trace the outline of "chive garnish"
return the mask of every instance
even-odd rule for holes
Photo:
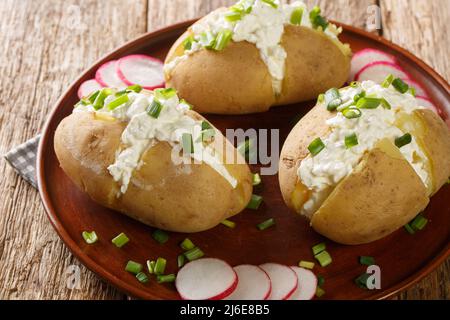
[[[182,145],[184,153],[185,154],[193,154],[194,152],[194,148],[192,134],[188,133],[183,133],[182,136]]]
[[[412,235],[415,234],[416,231],[409,225],[411,224],[406,224],[404,227],[407,232]]]
[[[200,37],[199,42],[201,45],[207,49],[212,49],[214,46],[215,42],[215,38],[211,31],[207,31],[202,33],[198,36]]]
[[[408,92],[414,97],[416,97],[416,89],[413,87],[409,87],[409,88]]]
[[[355,133],[354,133],[345,137],[345,146],[348,150],[349,149],[353,147],[358,145],[359,144],[357,136]]]
[[[200,258],[204,256],[204,253],[200,248],[196,247],[190,250],[185,252],[184,254],[186,258],[190,261],[192,261]]]
[[[410,225],[414,230],[419,231],[424,229],[428,222],[428,219],[423,216],[419,214],[411,223],[410,221]]]
[[[319,154],[325,147],[325,146],[321,139],[320,138],[316,138],[316,139],[312,141],[308,147],[308,149],[313,157]]]
[[[223,30],[222,30],[217,34],[216,39],[214,44],[213,49],[217,51],[221,51],[226,48],[226,47],[231,40],[232,36],[232,31],[227,29]]]
[[[252,175],[252,184],[253,186],[257,186],[261,184],[262,181],[260,176],[259,173],[255,173],[253,174]]]
[[[243,12],[242,9],[240,10],[236,7],[231,7],[229,12],[226,13],[224,17],[226,18],[224,19],[230,22],[233,22],[241,20],[243,16]]]
[[[222,224],[229,228],[235,228],[236,224],[236,223],[232,221],[225,219],[227,220],[224,220],[220,223]]]
[[[177,279],[176,278],[175,274],[170,274],[166,275],[158,275],[157,278],[156,277],[158,283],[168,283],[173,282]]]
[[[142,271],[143,267],[142,264],[139,263],[131,260],[129,260],[126,265],[125,270],[128,272],[135,274],[135,275]]]
[[[366,92],[365,91],[361,91],[361,92],[355,95],[353,99],[355,103],[358,102],[359,99],[364,97],[366,96]]]
[[[330,111],[334,111],[342,104],[342,100],[339,98],[336,99],[330,102],[327,106],[327,110]]]
[[[139,282],[143,283],[147,283],[148,281],[149,280],[147,275],[143,272],[140,272],[136,274],[136,278]]]
[[[91,101],[89,102],[93,104],[95,100],[100,93],[100,90],[98,90],[94,92],[89,95],[88,100]]]
[[[362,113],[361,110],[355,107],[349,107],[343,110],[342,111],[343,116],[347,118],[348,119],[353,119],[361,117]]]
[[[411,143],[412,142],[412,138],[411,134],[407,133],[402,136],[395,139],[395,144],[398,148],[402,148],[402,147]]]
[[[370,266],[375,264],[375,259],[373,257],[369,256],[360,256],[359,259],[360,264]]]
[[[180,243],[180,247],[184,250],[187,251],[192,249],[195,248],[195,244],[188,238],[186,238]]]
[[[121,232],[123,233],[121,233],[111,240],[114,245],[119,248],[123,247],[125,244],[129,242],[129,238],[127,237],[125,233]]]
[[[317,101],[317,104],[321,104],[321,103],[325,102],[325,94],[321,93],[323,94],[319,94]]]
[[[315,263],[314,262],[306,261],[300,261],[298,265],[300,265],[298,266],[306,269],[310,269],[310,270],[314,268]]]
[[[143,89],[142,86],[141,86],[137,84],[133,84],[135,85],[128,86],[127,89],[128,90],[138,93],[140,93],[142,90]]]
[[[313,246],[312,249],[313,255],[316,255],[320,253],[326,249],[326,244],[324,243],[320,243],[318,244]]]
[[[184,255],[183,254],[179,254],[181,255],[178,255],[177,259],[177,263],[178,267],[179,268],[183,267],[185,263],[185,259],[186,259]]]
[[[257,227],[260,231],[263,231],[275,225],[275,221],[274,218],[270,218],[270,219],[264,221],[258,224]]]
[[[87,244],[92,244],[98,241],[98,239],[97,235],[95,231],[87,232],[89,231],[83,231],[82,234],[83,239],[84,239]]]
[[[154,272],[155,265],[155,261],[147,260],[146,263],[148,272],[150,273],[148,274],[153,274]]]
[[[278,8],[278,5],[273,1],[275,0],[260,0],[263,2],[267,4],[273,8],[276,8],[274,9]]]
[[[360,109],[376,109],[381,103],[381,99],[368,97],[361,97],[356,104],[356,107]]]
[[[166,263],[167,263],[166,259],[159,257],[158,257],[155,263],[155,265],[153,269],[154,274],[159,275],[164,274],[165,269],[166,267]]]
[[[353,81],[350,83],[350,87],[355,88],[356,88],[360,85],[359,84],[357,81]]]
[[[315,258],[319,263],[322,267],[325,267],[331,264],[332,263],[332,259],[329,253],[325,250],[314,256]]]
[[[177,95],[177,91],[173,88],[160,88],[155,90],[154,89],[154,93],[157,98],[166,100],[171,98]]]
[[[294,25],[301,25],[304,9],[301,7],[297,7],[292,11],[290,19],[290,23]]]
[[[251,198],[246,208],[248,209],[257,210],[261,204],[263,200],[263,197],[258,195],[252,194]]]
[[[317,275],[317,279],[318,281],[317,285],[318,287],[322,287],[325,282],[325,280],[323,276],[319,275]]]
[[[399,78],[397,78],[392,81],[392,84],[397,91],[403,94],[407,92],[409,88],[409,86]]]
[[[386,79],[382,82],[381,86],[384,88],[388,88],[392,83],[395,78],[393,78],[395,77],[391,74],[387,76]]]
[[[99,110],[99,109],[103,108],[105,99],[112,93],[112,90],[108,88],[103,88],[105,89],[101,89],[100,91],[97,95],[94,102],[93,101],[93,106],[95,110]]]
[[[254,145],[254,140],[252,139],[246,138],[244,142],[240,143],[237,148],[238,152],[244,157],[247,162],[255,156],[256,151]]]
[[[370,275],[366,273],[364,273],[362,274],[354,280],[355,284],[359,287],[365,289],[367,289],[367,282]]]
[[[146,111],[148,115],[156,119],[158,118],[163,107],[159,101],[154,98],[152,101],[152,103],[147,107]]]
[[[311,10],[310,15],[310,19],[312,26],[316,29],[320,27],[321,27],[323,31],[325,31],[329,24],[327,20],[323,17],[321,15],[321,9],[317,6],[316,6]]]
[[[391,105],[390,104],[385,98],[381,98],[381,104],[384,109],[388,109],[389,110],[391,109]]]
[[[157,229],[152,233],[152,235],[153,239],[157,241],[158,243],[162,244],[166,243],[169,239],[169,235],[165,232],[163,230]]]
[[[109,103],[108,102],[107,109],[109,110],[113,110],[122,105],[128,102],[129,100],[129,98],[127,94],[122,94],[124,95],[121,95],[114,100]]]
[[[187,37],[186,38],[183,42],[182,44],[185,51],[187,50],[191,50],[192,49],[192,45],[195,41],[194,37],[191,35]]]
[[[327,90],[324,95],[325,95],[325,101],[329,102],[328,103],[339,98],[340,98],[340,94],[338,89],[336,88],[332,88],[328,90]]]
[[[202,142],[211,142],[215,136],[216,135],[216,131],[213,129],[206,129],[208,130],[204,130],[201,132],[201,136]]]
[[[316,297],[320,298],[325,295],[325,292],[322,288],[318,287],[317,286],[316,293]]]

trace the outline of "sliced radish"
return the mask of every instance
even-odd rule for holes
[[[438,114],[440,114],[437,108],[433,103],[428,97],[421,96],[417,95],[416,98],[419,106],[431,109],[433,111]]]
[[[355,77],[356,81],[360,81],[371,80],[377,83],[382,83],[388,75],[392,74],[394,76],[398,78],[405,79],[410,79],[409,75],[398,65],[390,62],[380,61],[382,62],[376,62],[370,63],[365,66],[357,73]]]
[[[118,60],[116,67],[117,67],[117,74],[122,81],[128,85],[132,85],[136,84],[140,85],[144,88],[150,90],[164,86],[163,62],[147,55],[135,54],[137,55],[132,55],[126,56]]]
[[[289,298],[293,293],[296,289],[298,285],[298,280],[296,275],[294,271],[288,267],[280,264],[274,263],[267,263],[259,266],[268,274],[271,281],[272,289],[270,294],[267,300],[285,300]]]
[[[82,83],[79,88],[77,93],[79,98],[86,97],[93,92],[94,92],[102,88],[103,86],[100,84],[94,79],[90,79]]]
[[[312,271],[302,268],[296,266],[292,266],[291,269],[296,273],[298,280],[298,286],[294,293],[290,296],[289,300],[312,300],[315,295],[318,281],[317,278]]]
[[[183,267],[178,273],[175,284],[178,292],[183,300],[220,300],[230,295],[235,289],[238,283],[238,278],[236,273],[231,266],[222,260],[214,258],[205,258],[190,262]]]
[[[382,61],[390,62],[396,64],[396,58],[391,55],[379,50],[368,48],[360,51],[355,54],[352,59],[351,64],[350,81],[355,80],[355,76],[364,66],[370,63]]]
[[[113,60],[108,62],[99,67],[96,73],[95,78],[99,84],[105,87],[109,87],[121,89],[128,86],[119,77],[116,71],[117,67],[116,68],[117,60]]]
[[[234,292],[224,299],[227,300],[265,300],[269,297],[271,290],[271,282],[269,277],[265,271],[258,266],[248,265],[241,265],[234,267],[234,269],[238,277],[238,284]]]
[[[403,81],[411,87],[414,87],[416,91],[416,96],[428,97],[426,96],[428,96],[424,88],[418,83],[413,80],[409,79],[402,79]]]

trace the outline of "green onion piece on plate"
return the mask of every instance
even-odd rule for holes
[[[128,90],[132,91],[136,93],[140,93],[142,90],[143,89],[142,86],[141,86],[137,84],[133,84],[135,85],[128,86],[127,89]]]
[[[320,243],[318,244],[313,246],[312,249],[313,255],[316,255],[326,250],[326,244],[324,243]]]
[[[260,231],[263,231],[275,225],[275,221],[274,218],[271,218],[258,224],[257,227]]]
[[[136,278],[139,282],[143,283],[147,283],[148,281],[149,280],[147,275],[143,272],[140,272],[136,274]]]
[[[97,95],[94,102],[93,101],[93,106],[95,110],[99,110],[99,109],[103,108],[105,99],[111,94],[112,94],[112,90],[108,88],[104,88],[100,90],[100,91]]]
[[[399,92],[403,94],[407,92],[409,90],[409,86],[399,78],[397,78],[392,81],[392,83],[393,87]]]
[[[241,20],[243,16],[243,12],[242,9],[240,10],[239,11],[237,7],[231,7],[229,12],[225,13],[225,17],[224,15],[225,20],[230,21],[228,22],[233,22]]]
[[[395,78],[393,78],[395,77],[391,74],[387,76],[386,79],[382,82],[381,86],[384,88],[388,88],[392,83]]]
[[[407,232],[412,235],[415,234],[416,231],[409,225],[411,224],[406,224],[404,227]]]
[[[418,215],[410,224],[410,225],[414,230],[419,231],[424,229],[428,222],[428,219],[421,215]]]
[[[318,287],[317,286],[316,293],[316,297],[319,298],[320,298],[325,295],[325,292],[322,288]]]
[[[248,209],[257,210],[260,206],[263,200],[263,197],[258,195],[252,194],[251,198],[246,208]]]
[[[183,254],[179,254],[181,255],[178,255],[177,260],[177,264],[178,268],[180,268],[184,266],[186,258],[185,257]]]
[[[312,141],[308,147],[308,149],[312,155],[313,156],[315,156],[319,154],[325,147],[325,146],[321,139],[320,138],[316,138],[316,139]]]
[[[345,137],[345,147],[348,149],[353,148],[351,147],[357,146],[359,142],[358,141],[357,135],[354,133]]]
[[[300,261],[298,265],[299,265],[299,267],[307,269],[311,269],[310,270],[314,268],[315,264],[314,262],[306,261]]]
[[[227,220],[224,220],[220,223],[222,224],[229,228],[235,228],[236,224],[236,223],[232,221],[225,219]]]
[[[158,243],[162,244],[166,243],[169,239],[169,235],[164,231],[159,229],[156,229],[152,234],[153,239],[157,241]]]
[[[155,265],[156,262],[152,260],[147,260],[146,263],[148,272],[150,273],[148,274],[152,274],[154,273],[154,269]]]
[[[155,96],[159,99],[161,99],[161,98],[165,100],[169,99],[177,95],[177,91],[173,88],[161,88],[154,90],[154,92]]]
[[[320,254],[315,255],[315,259],[317,260],[322,267],[325,267],[331,264],[332,263],[332,259],[329,253],[325,250],[319,253]]]
[[[147,107],[146,111],[148,115],[156,119],[159,117],[161,111],[163,106],[162,105],[159,101],[154,98],[152,101],[152,103]]]
[[[376,109],[381,103],[381,99],[375,98],[365,97],[361,97],[356,104],[356,107],[360,109]]]
[[[123,233],[121,233],[111,240],[114,245],[119,248],[123,247],[125,244],[129,242],[129,238],[127,237],[125,233],[121,232]]]
[[[186,258],[190,261],[192,261],[200,258],[204,256],[204,253],[200,248],[196,247],[190,250],[185,252],[184,254]]]
[[[297,7],[292,11],[290,19],[290,23],[294,25],[301,25],[303,14],[304,10],[303,7]]]
[[[170,274],[166,275],[157,275],[157,279],[156,277],[158,283],[170,283],[175,281],[176,279],[176,278],[175,274]]]
[[[143,267],[142,264],[139,263],[131,260],[129,260],[126,265],[125,270],[128,272],[135,274],[137,274],[142,271]]]
[[[411,143],[412,142],[412,138],[411,134],[407,133],[406,134],[402,136],[395,139],[395,144],[398,148],[402,148],[402,147]]]
[[[252,184],[253,186],[257,186],[261,184],[262,181],[260,176],[259,173],[255,173],[253,174],[252,175]]]
[[[95,231],[87,232],[89,231],[83,231],[82,234],[83,239],[84,239],[87,244],[92,244],[98,241],[98,239],[97,235]]]
[[[95,101],[95,100],[100,93],[100,90],[98,90],[94,92],[89,95],[88,98],[89,102],[93,104]]]
[[[188,133],[183,133],[182,136],[182,145],[184,153],[185,154],[193,154],[194,152],[194,146],[193,141],[192,134]]]
[[[360,264],[370,266],[375,264],[375,259],[373,257],[369,256],[360,256],[359,259]]]
[[[180,243],[180,247],[184,250],[187,251],[192,249],[195,248],[195,244],[188,238],[186,238]]]
[[[355,119],[361,117],[362,113],[360,109],[355,107],[348,107],[341,111],[344,117],[348,119]]]
[[[129,100],[129,98],[127,94],[122,94],[124,95],[121,95],[114,100],[107,104],[107,109],[109,110],[113,110],[122,105],[128,102]]]
[[[317,281],[318,279],[317,285],[318,287],[322,287],[325,282],[325,280],[323,276],[319,275],[317,275]]]
[[[365,289],[367,289],[367,282],[370,275],[366,273],[364,273],[362,274],[354,280],[355,284],[359,287]]]
[[[154,269],[153,267],[154,274],[159,275],[164,273],[166,267],[166,263],[167,263],[166,259],[159,257],[158,257],[155,264]]]

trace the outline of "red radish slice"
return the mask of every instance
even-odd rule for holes
[[[317,289],[317,285],[318,281],[317,278],[312,271],[302,268],[295,266],[289,268],[291,268],[296,274],[298,278],[299,283],[297,288],[294,293],[290,296],[289,300],[312,300],[315,295]]]
[[[78,96],[81,100],[82,97],[86,97],[93,92],[94,92],[102,88],[103,86],[100,84],[94,79],[91,79],[86,81],[81,84],[78,90]]]
[[[175,284],[178,292],[183,300],[220,300],[230,295],[235,289],[238,283],[238,278],[236,273],[231,266],[222,260],[214,258],[205,258],[190,262],[183,267],[178,273]]]
[[[435,113],[440,114],[437,108],[433,103],[428,97],[421,96],[417,95],[416,98],[419,106],[421,106],[430,109],[435,112]]]
[[[402,79],[403,81],[411,87],[414,87],[416,91],[416,96],[428,97],[426,96],[428,96],[424,88],[418,83],[413,80],[409,79]]]
[[[95,77],[98,83],[105,87],[109,87],[121,89],[127,87],[127,84],[122,81],[119,77],[116,71],[116,68],[117,60],[113,60],[105,63],[97,70]]]
[[[395,64],[397,63],[396,58],[382,51],[374,49],[368,48],[363,50],[356,53],[351,60],[351,64],[350,81],[356,80],[355,79],[356,74],[366,65],[370,63],[383,61],[390,62]]]
[[[383,62],[379,62],[369,63],[358,72],[355,77],[356,81],[360,81],[371,80],[377,83],[381,83],[385,80],[387,76],[391,74],[397,78],[406,79],[410,78],[408,74],[398,65],[390,62],[386,62],[382,61]]]
[[[289,298],[293,293],[296,289],[298,285],[298,279],[294,271],[288,267],[280,264],[274,263],[267,263],[259,266],[268,274],[271,281],[272,286],[272,290],[267,300],[285,300]]]
[[[227,300],[265,300],[269,297],[271,290],[271,282],[269,277],[266,272],[257,266],[249,265],[241,265],[234,267],[234,269],[238,277],[238,284],[234,292],[224,299]]]
[[[136,84],[140,85],[144,88],[150,90],[156,89],[164,86],[164,82],[163,63],[159,60],[149,56],[137,54],[126,56],[118,60],[117,65],[117,73],[121,80],[128,85],[132,85]]]

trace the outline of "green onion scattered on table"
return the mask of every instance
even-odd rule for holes
[[[252,174],[252,182],[253,186],[257,186],[261,184],[262,181],[260,176],[259,173],[254,173],[256,174]]]
[[[306,261],[300,261],[298,265],[299,265],[299,267],[307,269],[311,269],[310,270],[314,268],[315,263],[314,262]]]
[[[232,221],[225,219],[227,220],[223,220],[221,223],[227,227],[230,228],[235,228],[236,224],[236,223]]]
[[[312,249],[313,255],[316,255],[320,253],[326,249],[326,244],[324,243],[320,243],[318,244],[313,246]]]
[[[369,256],[360,256],[359,259],[360,264],[370,266],[375,264],[375,259],[373,257]]]
[[[315,156],[321,152],[325,147],[324,143],[322,142],[321,138],[316,138],[316,139],[312,141],[308,147],[308,149],[312,155],[313,156]]]
[[[332,259],[330,255],[327,251],[322,251],[322,252],[316,255],[315,254],[315,258],[319,263],[322,267],[325,267],[331,264],[332,263]]]
[[[127,237],[125,233],[122,232],[117,236],[111,240],[114,245],[119,248],[123,247],[125,244],[129,242],[129,238]]]
[[[156,261],[155,265],[153,269],[154,274],[159,275],[164,274],[165,269],[166,267],[166,263],[167,263],[166,259],[159,257],[158,257]]]
[[[95,231],[87,232],[89,231],[83,231],[82,234],[83,239],[84,239],[87,244],[92,244],[98,241],[98,238]]]
[[[202,250],[200,248],[196,247],[184,253],[185,257],[190,261],[192,261],[200,258],[204,256],[204,254]]]
[[[247,206],[248,209],[257,210],[260,206],[263,200],[263,197],[258,195],[252,194],[251,198]]]
[[[424,229],[428,222],[428,219],[423,216],[419,214],[411,223],[410,221],[410,225],[414,230],[419,231]]]
[[[176,278],[175,274],[169,274],[167,275],[157,275],[157,282],[160,283],[168,283],[173,282],[177,279]]]
[[[271,218],[267,220],[262,222],[263,223],[258,224],[257,227],[260,231],[263,231],[275,225],[275,220],[272,218]]]
[[[186,238],[180,243],[180,247],[184,250],[187,251],[192,249],[195,248],[195,244],[188,238]]]
[[[411,224],[406,224],[404,227],[407,232],[412,235],[415,234],[416,231],[409,225]]]
[[[136,274],[136,277],[139,282],[143,283],[147,283],[148,281],[149,280],[147,275],[143,272],[140,272]]]
[[[183,254],[179,254],[181,255],[178,255],[177,260],[177,264],[178,268],[179,268],[183,267],[185,263],[185,259],[186,259],[184,255]]]
[[[166,243],[169,239],[169,236],[165,231],[157,229],[152,234],[153,239],[157,241],[158,243],[162,244]]]
[[[126,265],[125,270],[128,272],[135,274],[137,274],[142,271],[143,267],[142,264],[139,263],[131,260],[129,260]]]

